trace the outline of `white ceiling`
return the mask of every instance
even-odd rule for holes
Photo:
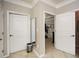
[[[66,0],[49,0],[47,1],[51,2],[55,4],[58,4],[64,1],[68,1]],[[35,0],[22,0],[25,1],[27,3],[31,3]]]
[[[58,8],[71,3],[77,0],[40,0],[56,8]]]
[[[64,1],[65,0],[47,0],[55,4],[58,4]],[[67,1],[68,0],[66,0],[66,1]]]
[[[35,6],[35,4],[39,1],[41,1],[47,4],[56,8],[58,8],[68,4],[73,2],[77,0],[4,0],[12,3],[20,4],[19,5],[25,6],[31,8],[34,6]],[[26,5],[27,5],[28,6],[26,6]],[[30,6],[31,7],[29,7],[29,6]]]
[[[31,3],[35,0],[22,0],[27,3]]]

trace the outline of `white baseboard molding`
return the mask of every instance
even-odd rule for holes
[[[35,49],[33,50],[36,55],[40,58],[41,58],[45,55],[43,54],[41,54],[41,56]]]
[[[77,54],[73,53],[69,53],[68,51],[64,50],[63,50],[60,48],[56,46],[55,48],[58,50],[68,54],[70,54],[75,56]]]
[[[3,58],[5,58],[9,56],[10,55],[7,55],[3,56]]]

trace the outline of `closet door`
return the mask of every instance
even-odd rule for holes
[[[10,47],[10,53],[12,53],[22,50],[26,49],[27,42],[28,44],[30,39],[29,38],[29,32],[30,34],[29,30],[29,26],[28,22],[29,24],[27,16],[14,14],[10,14],[10,45],[9,43]]]
[[[66,13],[60,14],[56,16],[55,25],[55,44],[56,48],[71,54],[75,55],[75,12],[68,12]]]

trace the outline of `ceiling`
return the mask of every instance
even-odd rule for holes
[[[46,13],[45,14],[45,18],[54,18],[54,15],[53,15]]]
[[[65,1],[65,0],[49,0],[51,2],[55,4],[58,4],[62,2]],[[66,0],[67,1],[67,0]]]
[[[34,1],[32,0],[21,0],[27,3],[32,3]]]
[[[77,0],[4,0],[9,2],[13,3],[12,2],[20,5],[21,4],[22,5],[27,7],[28,5],[29,8],[34,8],[32,7],[36,5],[35,4],[39,1],[41,1],[47,4],[56,8],[58,8],[68,4],[73,2]],[[29,7],[29,6],[30,6],[31,7]],[[27,5],[27,6],[26,6],[26,5]]]
[[[45,2],[50,5],[56,8],[58,8],[71,3],[77,0],[40,0],[44,2]]]
[[[66,0],[49,0],[47,1],[51,2],[55,4],[58,4],[64,1],[68,1]],[[35,0],[22,0],[25,1],[27,3],[31,3]]]

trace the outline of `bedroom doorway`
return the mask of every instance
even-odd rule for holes
[[[49,53],[47,52],[51,49],[53,49],[54,45],[54,40],[55,42],[54,36],[55,38],[54,27],[54,22],[55,16],[48,13],[45,13],[45,53]]]

